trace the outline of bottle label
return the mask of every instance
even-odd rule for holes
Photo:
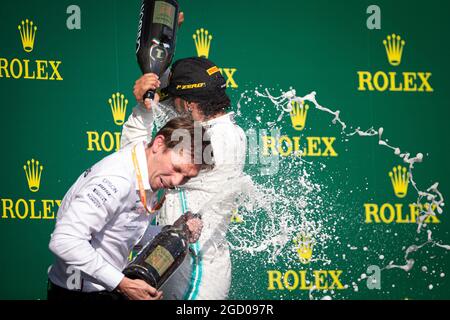
[[[174,26],[175,14],[176,8],[172,5],[169,3],[162,1],[156,1],[155,4],[155,8],[153,18],[153,23],[159,23],[168,26],[169,28],[173,28]]]
[[[167,269],[174,263],[174,259],[170,252],[168,250],[161,246],[157,246],[153,252],[148,257],[145,262],[152,266],[158,273],[161,277]]]

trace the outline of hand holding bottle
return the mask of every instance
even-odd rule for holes
[[[124,277],[120,283],[118,287],[119,291],[127,298],[131,300],[162,300],[162,292],[158,291],[153,287],[148,284],[144,281],[139,279],[135,279],[135,280]]]
[[[154,91],[160,87],[161,83],[157,74],[151,73],[147,73],[142,76],[136,81],[133,89],[133,93],[137,101],[143,103],[147,110],[151,109],[151,100],[147,98],[143,102],[143,97],[146,92],[150,90]],[[155,92],[155,97],[153,101],[158,104],[160,96]]]
[[[191,212],[187,212],[177,220],[173,225],[174,227],[180,226],[185,223],[189,231],[189,243],[193,243],[197,242],[200,237],[202,229],[203,229],[203,223],[200,215],[194,214]]]
[[[203,226],[203,223],[201,219],[197,217],[196,218],[192,218],[187,221],[186,224],[188,226],[190,233],[189,241],[190,243],[194,243],[198,241],[200,237]]]
[[[160,233],[149,243],[145,246],[123,271],[126,278],[143,280],[153,288],[160,288],[182,263],[189,251],[189,243],[194,243],[199,239],[203,224],[201,220],[201,216],[186,212],[174,224],[163,227]]]

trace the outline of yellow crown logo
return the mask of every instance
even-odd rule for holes
[[[409,181],[409,173],[406,168],[401,166],[398,166],[393,168],[393,170],[389,173],[395,194],[398,198],[404,198],[407,194],[408,187]]]
[[[208,31],[202,28],[198,30],[197,29],[193,37],[195,44],[197,52],[198,57],[203,57],[208,58],[209,56],[210,47],[212,39],[213,38],[211,34],[210,35]]]
[[[32,161],[28,160],[26,165],[23,166],[25,172],[28,184],[29,190],[32,192],[36,192],[39,190],[40,186],[41,175],[43,170],[43,166],[41,165],[40,164],[38,160],[32,159]]]
[[[128,101],[129,100],[125,99],[124,95],[119,93],[116,93],[111,96],[113,97],[108,100],[108,101],[111,107],[112,112],[115,124],[120,126],[124,123]]]
[[[30,52],[33,50],[34,46],[35,37],[37,29],[37,26],[33,25],[33,21],[27,19],[24,21],[22,20],[20,25],[18,26],[24,51],[26,52]]]
[[[314,240],[309,236],[302,232],[297,235],[297,237],[293,239],[294,245],[295,243],[295,248],[298,254],[300,262],[305,265],[310,263],[312,258],[312,254],[314,245]]]
[[[302,101],[301,104],[295,101],[291,102],[292,109],[290,114],[292,122],[294,129],[298,131],[302,131],[305,127],[306,120],[309,107],[309,106]]]
[[[237,209],[233,209],[232,211],[231,222],[234,223],[242,223],[243,221],[242,217],[239,214]]]
[[[387,40],[384,40],[383,43],[386,49],[387,54],[389,62],[392,66],[396,66],[400,65],[402,58],[403,50],[406,43],[404,40],[402,40],[400,36],[393,33],[391,37],[391,35],[387,36]]]

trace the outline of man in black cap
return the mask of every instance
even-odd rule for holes
[[[173,65],[160,79],[156,74],[150,73],[144,75],[135,82],[133,93],[140,105],[133,110],[134,118],[130,117],[129,121],[124,126],[124,132],[121,143],[122,146],[129,144],[127,140],[128,132],[136,140],[135,134],[145,134],[141,130],[143,124],[148,131],[146,133],[151,134],[152,126],[149,126],[148,120],[153,123],[153,112],[144,113],[145,109],[151,111],[152,100],[148,99],[143,101],[144,94],[149,90],[158,90],[159,94],[156,94],[154,103],[159,103],[162,96],[160,106],[172,108],[179,114],[183,114],[187,113],[191,115],[193,120],[202,122],[226,115],[227,109],[229,109],[231,102],[226,93],[226,81],[220,72],[219,68],[211,61],[205,58],[192,57],[178,60]],[[145,135],[140,137],[144,139]]]
[[[233,209],[233,203],[221,200],[230,189],[230,183],[235,183],[242,174],[246,151],[246,137],[244,131],[234,122],[234,112],[226,112],[230,105],[230,100],[226,93],[226,81],[215,64],[208,59],[195,57],[178,60],[173,64],[167,81],[161,80],[154,74],[146,74],[136,81],[134,88],[135,97],[140,102],[124,125],[122,135],[122,147],[140,140],[150,140],[156,108],[174,110],[180,114],[189,113],[195,121],[201,121],[207,130],[206,134],[210,137],[214,160],[214,168],[206,172],[201,172],[198,177],[190,180],[182,189],[170,190],[166,196],[166,201],[159,215],[159,225],[171,224],[189,209],[193,212],[202,212],[203,232],[198,242],[191,248],[192,254],[186,259],[177,272],[162,289],[166,299],[207,300],[219,300],[227,298],[231,282],[231,263],[228,245],[225,238]],[[150,89],[156,90],[162,86],[162,101],[158,105],[159,95],[155,95],[155,101],[142,101],[143,94]]]

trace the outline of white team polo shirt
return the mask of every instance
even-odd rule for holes
[[[58,286],[72,290],[80,290],[84,292],[92,292],[106,290],[111,291],[116,288],[124,276],[121,271],[126,267],[129,255],[133,247],[139,243],[154,216],[148,216],[139,196],[139,188],[132,158],[132,150],[136,145],[136,154],[147,196],[148,208],[153,204],[153,194],[149,183],[147,162],[145,152],[145,144],[141,142],[123,149],[105,158],[83,173],[66,194],[57,213],[57,222],[49,246],[56,258],[49,271],[49,279]]]

